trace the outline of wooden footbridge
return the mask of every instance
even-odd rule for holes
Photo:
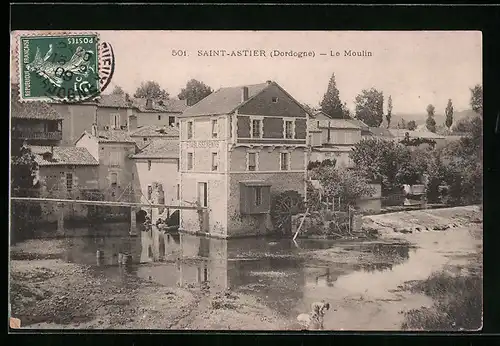
[[[144,203],[121,201],[91,200],[75,199],[53,198],[25,197],[16,197],[12,196],[10,201],[15,201],[37,203],[55,203],[61,206],[67,203],[72,204],[97,205],[98,206],[125,207],[131,207],[131,216],[130,235],[136,235],[136,213],[138,208],[146,208],[150,209],[154,208],[163,209],[167,209],[167,215],[170,209],[177,210],[193,210],[206,211],[207,208],[199,206],[194,203],[190,205],[170,205],[154,203]],[[58,217],[58,230],[64,230],[64,213],[61,207]]]

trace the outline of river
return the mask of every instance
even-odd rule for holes
[[[327,240],[252,238],[225,240],[201,237],[185,234],[166,234],[155,229],[140,232],[137,236],[129,236],[128,224],[106,224],[92,228],[82,228],[66,230],[71,235],[59,241],[57,259],[67,263],[86,266],[98,276],[104,277],[117,287],[126,288],[138,281],[151,283],[160,287],[196,289],[207,286],[212,293],[229,290],[234,293],[253,297],[258,302],[273,311],[283,320],[294,321],[297,315],[309,311],[312,302],[324,300],[330,303],[331,309],[325,316],[324,327],[329,330],[400,330],[404,319],[404,311],[425,307],[430,308],[434,302],[428,295],[404,290],[405,283],[427,279],[434,273],[449,267],[456,271],[466,267],[470,257],[478,252],[482,243],[482,237],[475,236],[468,227],[460,227],[447,231],[396,235],[373,241],[341,241]],[[42,240],[34,239],[26,247],[21,243],[16,245],[12,261],[28,260],[21,256],[37,246]],[[127,254],[131,261],[128,266],[119,265],[119,258],[122,253]]]

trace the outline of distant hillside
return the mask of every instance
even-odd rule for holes
[[[401,122],[401,119],[404,119],[406,123],[409,121],[414,120],[418,126],[424,124],[427,118],[427,113],[417,113],[397,114],[397,113],[392,115],[391,122],[391,128],[397,128],[397,124]],[[456,124],[460,120],[466,118],[471,118],[477,115],[473,110],[465,110],[463,111],[458,111],[454,112],[453,119],[453,124]],[[435,114],[436,125],[443,125],[445,121],[445,114]],[[384,121],[381,126],[386,126],[386,121],[384,117]]]

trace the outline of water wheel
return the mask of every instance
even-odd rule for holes
[[[273,196],[271,207],[271,216],[273,224],[275,230],[278,230],[284,233],[291,231],[292,225],[292,216],[301,213],[305,211],[305,204],[302,196],[298,192],[290,190]]]

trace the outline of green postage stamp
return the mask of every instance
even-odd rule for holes
[[[20,94],[20,99],[27,101],[31,100],[42,101],[50,100],[64,102],[81,102],[98,96],[100,91],[99,70],[99,41],[97,34],[61,34],[59,35],[20,35],[18,43],[18,47]]]

